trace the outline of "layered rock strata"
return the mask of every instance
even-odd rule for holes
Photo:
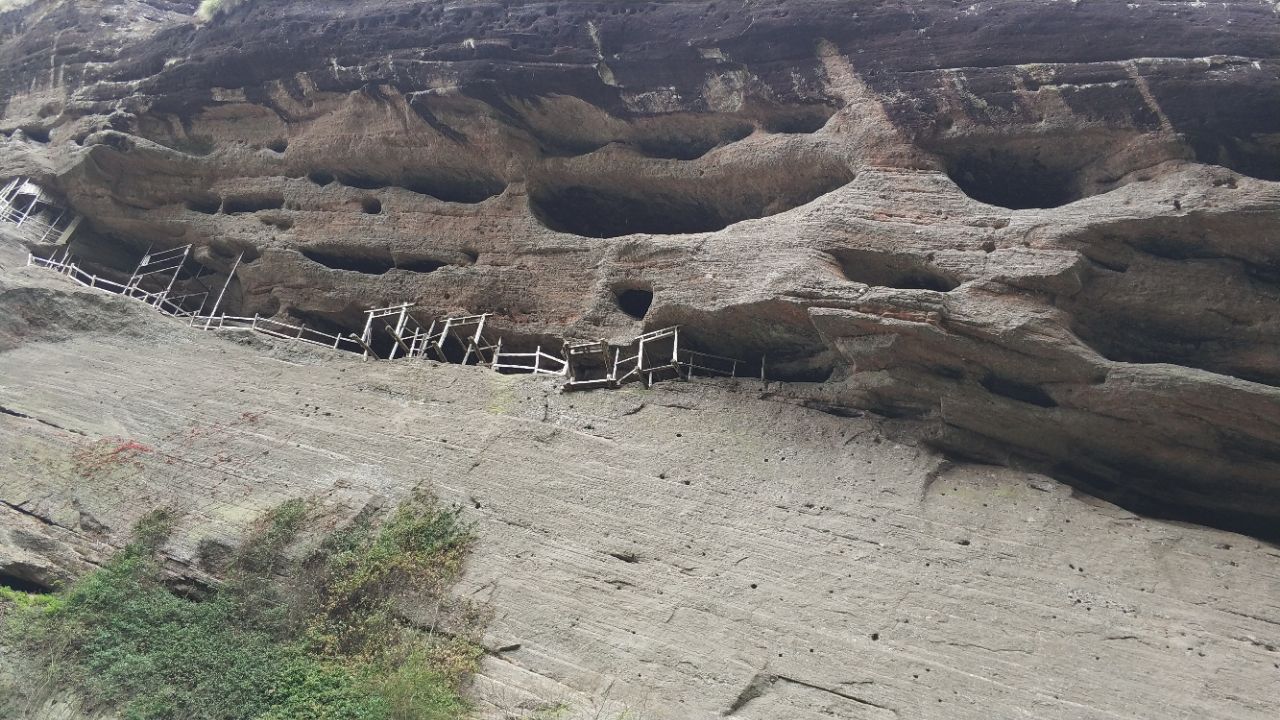
[[[990,462],[1024,463],[1136,509],[1272,536],[1280,510],[1280,355],[1276,355],[1280,265],[1280,17],[1272,3],[853,2],[248,2],[204,25],[192,21],[193,2],[17,2],[0,16],[1,175],[35,177],[88,219],[71,250],[89,267],[125,275],[144,250],[193,243],[213,282],[244,252],[227,309],[282,317],[332,331],[358,330],[364,308],[389,302],[419,302],[424,315],[493,311],[511,348],[567,337],[623,339],[641,329],[679,322],[697,348],[767,365],[776,380],[815,383],[814,403],[911,419],[949,452]],[[617,301],[627,291],[653,294],[647,314],[637,320]]]

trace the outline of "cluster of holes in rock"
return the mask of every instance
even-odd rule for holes
[[[916,289],[943,292],[954,290],[960,283],[955,276],[932,266],[928,256],[857,249],[832,250],[829,255],[838,263],[842,275],[848,280],[873,286],[912,290]]]

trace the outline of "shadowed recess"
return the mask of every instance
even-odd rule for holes
[[[1060,167],[1051,167],[1038,158],[1020,156],[991,149],[987,154],[977,153],[956,158],[948,162],[947,171],[950,178],[968,195],[978,201],[1011,209],[1052,208],[1064,205],[1080,198],[1073,173]]]
[[[848,280],[873,286],[900,289],[915,289],[948,292],[959,286],[957,278],[934,267],[926,258],[910,254],[858,249],[833,250],[830,254],[839,265],[842,274]]]
[[[627,288],[615,290],[615,296],[619,308],[630,317],[637,320],[643,320],[653,302],[653,293],[650,289],[634,288]]]
[[[616,176],[593,183],[586,178],[573,182],[549,181],[532,186],[529,198],[530,207],[536,218],[550,229],[588,237],[609,238],[638,233],[670,235],[717,231],[737,222],[774,215],[808,203],[852,180],[854,174],[844,165],[830,164],[809,167],[791,174],[781,171],[754,184],[748,175],[731,173],[725,177],[673,182],[671,178],[651,175],[628,177]]]

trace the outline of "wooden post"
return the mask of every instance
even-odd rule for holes
[[[186,259],[190,251],[191,245],[189,244],[183,248],[183,252],[166,288],[160,296],[162,300],[167,297],[183,267]]]
[[[56,242],[61,245],[69,243],[71,237],[81,222],[82,216],[76,215],[69,224],[62,232]]]
[[[55,229],[57,224],[66,213],[65,207],[59,213],[50,225],[48,225],[43,233],[42,233],[40,242],[44,243],[50,233]]]
[[[354,333],[349,333],[349,337],[364,348],[364,358],[368,359],[371,355],[374,359],[378,359],[377,356],[363,338],[358,336]]]
[[[761,370],[760,377],[762,382],[766,382],[766,363],[767,355],[762,354],[761,363]]]
[[[216,313],[223,299],[225,293],[234,274],[240,263],[243,256],[243,250],[237,257],[233,265],[221,290],[218,295],[214,305],[206,322],[205,329],[208,329],[213,317]]]
[[[384,322],[384,326],[395,342],[395,344],[404,349],[408,352],[408,348],[404,343],[401,337],[392,327],[389,323]],[[388,359],[394,359],[395,355],[395,346],[393,346],[393,351]]]
[[[149,244],[148,248],[143,257],[142,257],[126,285],[130,287],[134,285],[135,279],[138,279],[138,274],[143,266],[149,261],[151,249],[154,244]]]
[[[397,324],[393,333],[397,341],[397,345],[404,348],[407,355],[410,354],[409,348],[403,344],[402,337],[403,331],[408,319],[408,314],[407,310],[410,305],[406,302],[400,306],[399,316]],[[393,346],[389,359],[395,359],[399,347]]]
[[[364,349],[364,358],[367,359],[372,355],[377,359],[376,353],[374,353],[371,347],[372,335],[372,326],[374,310],[366,311],[367,318],[365,327],[359,339],[360,344]]]
[[[534,374],[539,374],[540,366],[541,346],[539,345],[535,351],[534,366]]]

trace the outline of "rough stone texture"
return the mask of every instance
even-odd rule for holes
[[[480,542],[459,592],[493,607],[488,656],[472,690],[488,718],[790,718],[1274,718],[1280,704],[1280,550],[1254,539],[1206,528],[1149,520],[1076,492],[1043,475],[949,460],[908,436],[897,421],[807,409],[786,383],[696,381],[609,392],[558,394],[550,381],[435,363],[377,363],[330,351],[311,351],[199,332],[133,302],[77,287],[49,272],[32,268],[0,273],[0,314],[22,311],[48,320],[2,331],[11,349],[0,351],[0,528],[29,537],[55,572],[73,572],[100,559],[102,544],[119,544],[136,518],[159,504],[177,510],[180,534],[164,548],[174,575],[195,582],[265,509],[294,496],[315,498],[324,527],[371,505],[389,506],[424,483],[477,522]],[[73,331],[62,318],[112,318],[132,331]],[[127,440],[147,447],[105,463],[98,461]]]
[[[1027,464],[1132,508],[1270,536],[1280,513],[1280,334],[1280,185],[1280,16],[1273,2],[805,2],[249,2],[205,25],[191,21],[192,2],[51,2],[14,3],[0,17],[0,175],[34,175],[90,220],[72,249],[85,266],[106,274],[126,272],[145,248],[195,243],[215,285],[239,251],[248,253],[227,303],[234,312],[275,314],[331,331],[358,329],[369,305],[418,301],[424,315],[494,311],[511,348],[567,336],[619,338],[678,321],[695,347],[769,364],[776,379],[827,380],[822,401],[920,420],[939,447],[990,462]],[[616,297],[626,289],[653,292],[653,307],[642,321],[626,315]]]
[[[546,384],[457,368],[374,364],[207,336],[22,265],[22,252],[0,239],[0,513],[0,567],[12,577],[50,583],[82,571],[115,546],[134,517],[160,502],[185,508],[184,536],[169,549],[175,575],[205,583],[201,554],[218,554],[266,507],[294,495],[318,496],[338,518],[427,480],[480,519],[487,544],[467,582],[498,609],[485,676],[476,686],[496,716],[565,701],[581,714],[639,708],[656,717],[1274,717],[1277,710],[1277,552],[1263,541],[1133,516],[1160,515],[1276,539],[1280,522],[1280,15],[1274,2],[812,2],[414,2],[257,0],[199,26],[190,1],[18,0],[0,8],[0,177],[31,175],[87,218],[70,251],[94,273],[125,276],[144,250],[193,243],[215,286],[243,251],[226,309],[289,318],[327,331],[358,329],[368,306],[413,300],[423,316],[492,311],[510,349],[571,337],[620,339],[676,322],[694,347],[767,365],[771,381],[560,397]],[[652,292],[652,307],[638,320],[618,306],[624,291]],[[151,450],[112,453],[131,438]]]

